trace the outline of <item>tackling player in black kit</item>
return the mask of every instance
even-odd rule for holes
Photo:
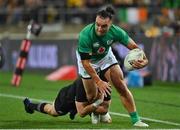
[[[74,119],[77,112],[82,117],[83,117],[94,112],[99,114],[104,115],[108,112],[108,109],[111,97],[110,96],[106,97],[100,96],[99,94],[99,98],[94,102],[95,103],[89,104],[87,100],[86,95],[81,78],[79,78],[76,80],[71,84],[61,89],[60,90],[54,102],[54,104],[46,103],[32,103],[28,98],[24,99],[23,104],[24,102],[25,110],[26,112],[31,114],[34,113],[34,110],[42,113],[51,115],[52,116],[60,116],[65,115],[68,113],[69,113],[70,119]],[[110,123],[111,121],[111,117],[110,120],[103,122]]]

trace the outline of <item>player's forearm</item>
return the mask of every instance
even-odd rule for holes
[[[94,107],[91,103],[89,106],[88,104],[85,108],[84,106],[84,109],[81,109],[83,110],[79,113],[81,117],[84,117],[89,114],[93,112],[98,108],[96,107]]]
[[[100,79],[95,70],[91,65],[89,60],[82,60],[82,62],[83,66],[86,71],[91,77],[95,83],[97,83],[101,80]]]
[[[137,44],[131,39],[130,39],[128,44],[127,47],[127,48],[131,50],[137,48],[139,48]]]
[[[131,50],[136,48],[140,48],[139,47],[132,39],[130,39],[128,44],[127,47],[128,48]],[[145,65],[148,64],[148,60],[145,54],[144,53],[143,60],[144,58],[144,63]]]
[[[108,112],[108,108],[106,108],[103,106],[98,106],[96,110],[94,112],[97,114],[104,114]]]
[[[97,113],[98,114],[103,114],[107,113],[108,109],[104,109],[106,108],[104,106],[100,106],[96,107],[91,104],[89,105],[88,105],[85,107],[84,108],[81,112],[80,115],[82,117],[84,117],[89,114],[93,112]]]

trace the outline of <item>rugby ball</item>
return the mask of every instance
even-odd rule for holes
[[[132,63],[133,61],[138,60],[142,60],[143,58],[144,53],[143,50],[142,50],[138,48],[132,50],[130,50],[126,56],[124,60],[124,68],[128,71],[134,70],[136,68],[133,68]]]

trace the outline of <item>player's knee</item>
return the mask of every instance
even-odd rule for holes
[[[48,114],[55,117],[59,115],[58,114],[55,110],[53,105],[49,105],[45,107],[47,108],[45,109],[47,114]]]
[[[108,109],[105,109],[105,108],[101,110],[100,114],[106,114],[108,111]]]
[[[110,107],[104,106],[102,110],[102,113],[105,114],[108,112],[108,108]]]
[[[85,117],[85,114],[84,113],[80,111],[79,113],[78,111],[78,115],[81,117]]]
[[[101,109],[98,110],[98,108],[95,112],[95,114],[106,114],[108,112],[108,108],[105,106],[101,106]]]
[[[49,115],[56,117],[58,116],[58,113],[56,111],[52,110],[50,110],[49,113]]]

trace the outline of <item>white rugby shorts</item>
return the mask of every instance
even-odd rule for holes
[[[97,73],[97,70],[104,70],[109,67],[113,65],[114,64],[118,63],[118,62],[113,53],[111,48],[110,48],[106,56],[102,59],[94,63],[93,62],[91,63],[92,67],[96,70]],[[91,78],[89,74],[87,73],[82,64],[80,56],[78,52],[76,51],[77,62],[78,66],[78,71],[79,75],[83,78]]]

